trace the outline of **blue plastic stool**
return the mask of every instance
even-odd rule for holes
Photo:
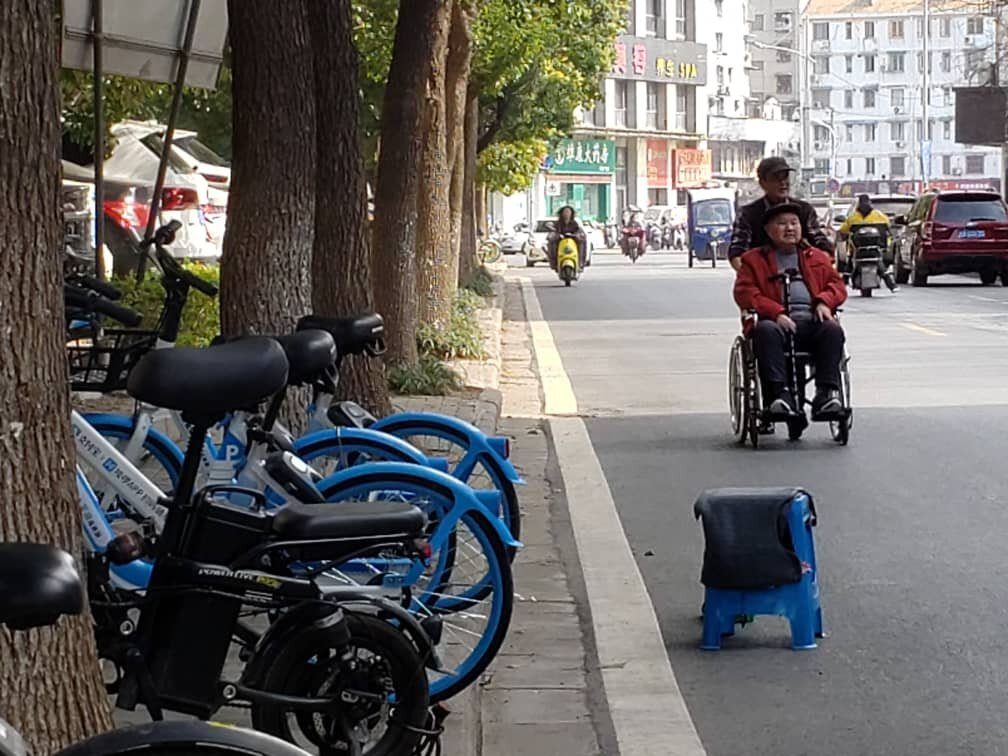
[[[796,650],[817,648],[816,638],[824,636],[812,527],[817,523],[815,509],[810,494],[800,489],[747,489],[717,489],[704,491],[694,508],[697,518],[703,518],[707,546],[704,559],[705,598],[702,650],[719,650],[723,635],[733,635],[738,618],[759,615],[778,615],[788,618],[792,635],[792,647]],[[780,514],[767,522],[775,506]]]

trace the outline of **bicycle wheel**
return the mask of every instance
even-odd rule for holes
[[[521,511],[516,489],[493,453],[472,448],[470,440],[461,430],[438,420],[436,416],[398,420],[393,415],[379,421],[375,427],[409,443],[427,456],[447,459],[451,475],[475,490],[497,490],[501,496],[500,507],[497,515],[516,541],[521,539]],[[514,553],[511,549],[509,554],[513,560]]]
[[[485,240],[479,246],[477,256],[481,264],[492,263],[496,262],[502,257],[502,248],[497,242],[490,240]]]
[[[56,756],[125,756],[129,754],[141,754],[145,756],[185,756],[192,754],[201,756],[307,756],[305,751],[289,743],[267,734],[233,726],[197,721],[162,721],[115,729],[74,744],[56,754]]]
[[[280,704],[255,703],[252,707],[252,722],[255,727],[304,748],[323,753],[359,753],[365,756],[395,756],[413,753],[427,720],[428,692],[424,664],[412,643],[393,625],[374,617],[345,613],[346,628],[349,632],[349,643],[342,644],[336,627],[320,627],[312,623],[286,643],[264,675],[263,690],[292,696],[340,701],[339,717],[323,711],[288,708]]]
[[[420,468],[415,473],[398,464],[399,471],[389,471],[391,464],[375,465],[386,469],[368,476],[362,467],[358,475],[338,476],[322,482],[319,487],[327,501],[407,501],[423,508],[431,519],[433,527],[428,535],[433,552],[425,568],[410,586],[412,592],[409,610],[421,618],[439,616],[443,626],[442,638],[437,650],[441,663],[439,671],[429,671],[431,702],[441,701],[458,693],[478,678],[494,658],[505,638],[513,609],[513,578],[505,545],[482,506],[469,509],[455,522],[451,522],[456,496],[472,498],[472,493],[448,476]],[[367,579],[366,573],[359,578],[343,571],[344,577],[361,582]]]
[[[163,433],[152,430],[145,435],[142,444],[142,450],[138,457],[130,460],[147,477],[166,493],[170,495],[180,476],[183,456],[181,449]],[[125,454],[128,443],[132,437],[135,424],[133,417],[126,415],[102,414],[87,413],[82,416],[103,437],[113,442],[116,447]],[[117,501],[106,501],[105,491],[100,490],[100,480],[94,480],[95,492],[106,511],[117,508]]]

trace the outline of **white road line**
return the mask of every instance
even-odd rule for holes
[[[999,299],[995,298],[976,295],[967,295],[969,298],[980,301],[988,302],[992,302],[1002,304],[1004,303],[1004,300]]]
[[[915,323],[905,322],[899,324],[908,329],[931,336],[942,337],[946,335],[944,332],[939,331],[925,327]]]
[[[557,417],[548,417],[565,489],[574,536],[585,581],[605,693],[619,746],[619,756],[705,756],[706,752],[698,736],[672,670],[654,608],[620,522],[615,503],[583,420],[577,416]],[[546,414],[576,415],[578,405],[530,280],[522,279],[522,289],[537,362],[542,376]]]

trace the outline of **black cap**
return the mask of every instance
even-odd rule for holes
[[[766,157],[758,164],[757,173],[758,178],[763,179],[775,174],[786,171],[789,172],[794,170],[783,157]]]
[[[788,213],[801,217],[800,208],[797,204],[787,202],[772,206],[764,212],[763,221],[764,225],[768,224],[771,220],[780,215]]]

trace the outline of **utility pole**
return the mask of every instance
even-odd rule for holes
[[[929,0],[923,0],[923,29],[922,46],[923,54],[922,79],[923,87],[921,103],[922,121],[921,160],[922,192],[925,188],[930,179],[931,139],[928,116],[928,109],[930,97],[930,66],[929,53],[930,19]]]
[[[802,20],[799,15],[798,33],[799,64],[798,69],[800,73],[800,106],[802,135],[801,140],[801,173],[803,182],[810,160],[809,153],[810,133],[811,90],[812,64],[809,39],[810,35],[809,22],[807,18]]]

